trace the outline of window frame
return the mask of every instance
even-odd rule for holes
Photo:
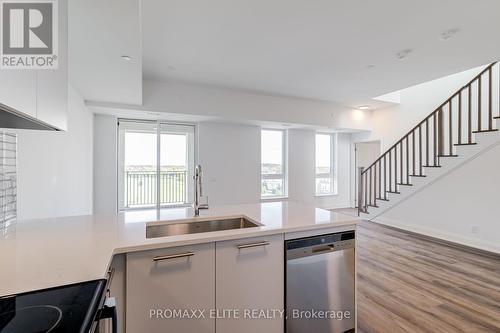
[[[116,185],[117,194],[116,208],[118,212],[134,211],[141,210],[178,208],[183,207],[190,207],[192,204],[191,194],[193,193],[194,183],[191,184],[189,180],[192,178],[189,173],[189,169],[194,169],[197,163],[198,155],[198,141],[197,137],[198,133],[198,127],[196,123],[189,123],[173,122],[165,120],[129,119],[131,118],[117,118],[117,124],[116,131],[117,139],[116,150],[117,148],[116,162],[117,174],[116,172],[117,181]],[[122,161],[124,144],[122,142],[123,138],[120,129],[120,122],[143,123],[156,125],[156,138],[157,142],[156,147],[156,170],[157,176],[160,172],[161,152],[161,139],[162,129],[171,126],[188,126],[192,127],[192,148],[188,140],[188,149],[192,149],[193,159],[192,166],[188,166],[188,170],[186,196],[186,202],[177,204],[161,204],[160,199],[160,192],[156,191],[156,203],[150,206],[138,207],[124,207],[122,203],[124,202],[123,184],[121,185],[124,175],[121,169],[124,166]],[[158,188],[160,180],[158,176],[156,185]]]
[[[338,194],[337,189],[337,133],[325,132],[315,132],[315,140],[314,173],[314,196],[316,197],[333,196]],[[317,160],[316,156],[317,140],[317,135],[324,135],[329,136],[330,140],[330,169],[328,173],[317,173]],[[326,179],[324,178],[330,179],[332,184],[331,188],[331,192],[325,193],[318,193],[316,184],[318,179]]]
[[[271,131],[278,132],[282,133],[282,154],[281,152],[282,174],[262,174],[262,157],[260,164],[260,189],[262,186],[262,181],[266,179],[277,179],[282,180],[283,184],[283,195],[263,196],[262,192],[261,190],[260,197],[262,201],[282,199],[288,199],[288,132],[286,129],[266,128],[261,128],[260,133],[260,143],[261,157],[262,155],[262,132],[267,131]]]

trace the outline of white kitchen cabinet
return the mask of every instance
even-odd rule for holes
[[[284,306],[284,235],[276,235],[253,238],[216,242],[216,305],[219,317],[216,321],[216,333],[253,333],[257,332],[276,333],[282,333],[284,329],[284,319],[276,312],[261,312],[261,310],[283,310]],[[224,319],[219,318],[230,314],[221,312],[230,309],[239,309],[239,318]],[[265,314],[267,319],[254,319]],[[248,313],[252,310],[257,311]]]
[[[58,129],[63,130],[67,130],[68,94],[68,25],[67,21],[68,5],[68,0],[59,0],[58,5],[58,68],[44,70],[18,69],[0,70],[0,103],[14,109],[18,112],[37,119]]]
[[[37,70],[36,99],[36,104],[37,118],[42,121],[52,126],[62,130],[67,130],[68,96],[68,24],[67,19],[68,5],[67,0],[58,1],[58,28],[59,49],[58,52],[58,69],[50,70]]]
[[[145,332],[152,333],[159,332],[192,333],[196,332],[205,333],[215,332],[215,319],[211,319],[209,315],[210,309],[215,309],[215,243],[202,244],[131,253],[127,253],[126,272],[126,329],[127,333]],[[188,315],[192,316],[191,310],[204,310],[205,318],[186,318],[170,319],[173,310],[188,310]],[[201,313],[197,312],[197,316]]]
[[[36,71],[30,70],[4,69],[6,70],[0,70],[0,103],[17,110],[31,117],[36,118]]]

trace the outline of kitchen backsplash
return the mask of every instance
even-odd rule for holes
[[[7,132],[0,131],[0,213],[0,228],[7,226],[12,221],[16,218],[17,214],[17,138],[16,134]]]

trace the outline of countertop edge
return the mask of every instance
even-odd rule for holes
[[[250,238],[278,234],[284,234],[325,229],[336,228],[347,226],[355,226],[358,222],[358,220],[354,219],[352,221],[348,221],[333,223],[328,223],[312,226],[302,226],[282,228],[271,228],[267,230],[256,230],[242,229],[240,233],[235,233],[235,230],[209,232],[214,235],[206,237],[207,233],[203,234],[205,237],[181,240],[165,240],[165,242],[118,247],[113,250],[112,256],[120,254],[124,254],[134,252],[157,249],[198,244],[230,240]]]

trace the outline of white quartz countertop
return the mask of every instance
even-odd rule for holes
[[[193,218],[193,208],[174,208],[158,210],[131,211],[109,216],[90,215],[84,216],[18,221],[0,230],[0,296],[91,280],[104,278],[112,258],[116,254],[152,249],[232,239],[260,236],[268,234],[284,233],[322,228],[345,226],[353,226],[358,222],[357,218],[290,201],[253,204],[220,206],[200,211],[200,217]],[[241,217],[241,215],[262,225],[258,227],[146,239],[146,225],[184,220],[183,222],[225,217]]]

